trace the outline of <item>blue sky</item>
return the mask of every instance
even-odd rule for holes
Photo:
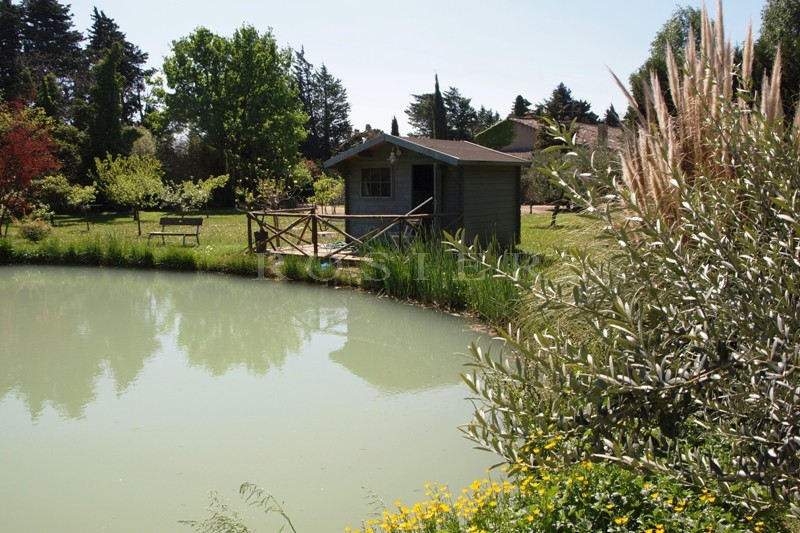
[[[398,0],[394,2],[375,2],[307,0],[195,0],[189,2],[166,0],[72,0],[71,9],[76,29],[86,32],[91,23],[90,15],[94,6],[116,21],[131,42],[150,54],[150,66],[160,67],[172,41],[188,35],[200,25],[222,35],[231,35],[240,25],[251,24],[263,32],[270,29],[280,45],[297,49],[304,46],[307,59],[316,66],[325,63],[332,74],[341,80],[348,93],[353,127],[363,130],[366,124],[388,131],[392,116],[397,116],[401,134],[409,133],[404,111],[413,95],[433,91],[434,75],[438,74],[442,90],[454,85],[478,108],[482,105],[506,115],[518,93],[535,104],[547,98],[558,83],[566,83],[574,97],[588,101],[600,117],[612,102],[620,113],[626,108],[625,99],[613,82],[609,69],[624,80],[647,59],[652,38],[679,5],[701,6],[701,1],[623,0],[462,0],[454,3],[437,0]],[[757,34],[763,0],[725,0],[724,5],[725,28],[731,41],[742,42],[751,21]],[[716,19],[716,2],[707,6]]]

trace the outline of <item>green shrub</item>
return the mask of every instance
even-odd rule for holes
[[[52,229],[49,224],[42,220],[30,219],[26,218],[18,222],[18,232],[21,237],[31,242],[40,242],[50,235]]]

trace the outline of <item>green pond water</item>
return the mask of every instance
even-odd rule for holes
[[[341,531],[380,511],[379,498],[391,509],[398,498],[406,504],[424,500],[424,482],[446,483],[456,491],[484,474],[496,457],[476,450],[457,428],[471,419],[470,393],[459,377],[469,343],[479,338],[465,320],[352,291],[209,275],[100,269],[0,266],[0,531],[63,532],[190,532],[179,520],[204,519],[212,490],[239,512],[244,509],[236,493],[241,482],[252,482],[276,495],[299,533]],[[262,532],[279,531],[280,520],[246,510],[248,522]]]

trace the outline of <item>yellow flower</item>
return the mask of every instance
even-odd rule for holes
[[[615,524],[619,525],[623,525],[628,523],[629,519],[628,517],[620,517],[614,519]]]

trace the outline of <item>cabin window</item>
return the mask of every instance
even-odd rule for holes
[[[361,197],[386,198],[390,198],[392,193],[391,180],[391,167],[376,167],[374,168],[362,168],[361,173]]]

